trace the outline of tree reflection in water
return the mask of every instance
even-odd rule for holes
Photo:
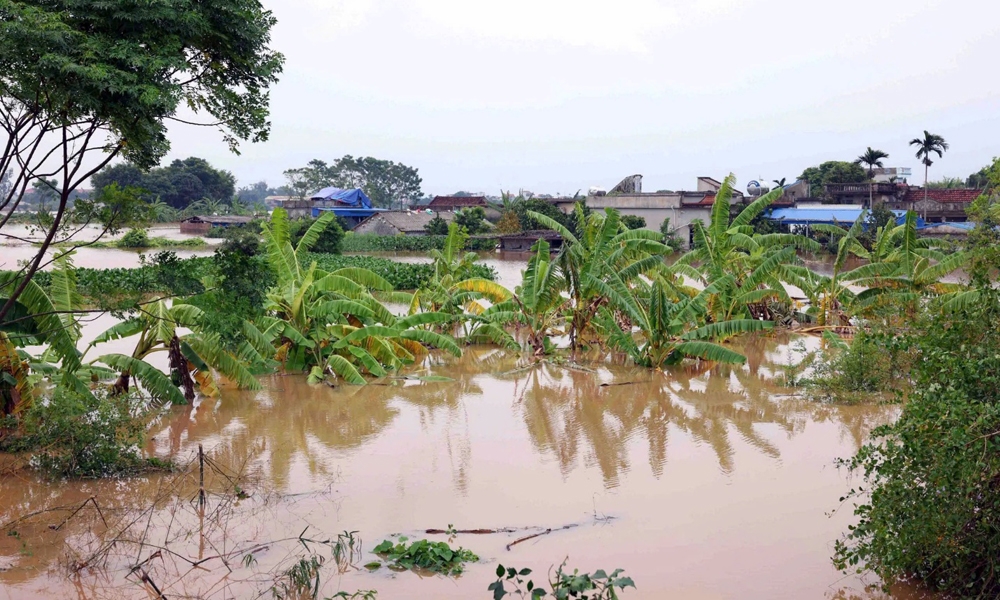
[[[780,461],[779,449],[759,430],[764,426],[782,431],[789,437],[802,433],[809,422],[837,421],[857,448],[872,428],[891,419],[893,411],[877,406],[836,406],[815,403],[791,396],[793,390],[779,386],[774,376],[781,368],[783,339],[763,338],[750,339],[739,349],[749,357],[746,367],[703,364],[681,366],[661,373],[623,367],[609,367],[604,361],[590,365],[595,371],[542,362],[527,371],[510,375],[519,378],[520,394],[516,401],[535,449],[556,459],[564,476],[577,467],[581,457],[585,466],[597,466],[608,489],[619,485],[621,475],[630,470],[628,442],[638,436],[646,438],[649,449],[649,462],[653,475],[660,478],[667,460],[668,440],[673,430],[713,449],[723,473],[732,473],[734,465],[733,435],[766,456]]]

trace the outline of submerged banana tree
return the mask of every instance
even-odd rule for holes
[[[453,321],[451,315],[434,311],[419,313],[402,318],[396,317],[375,297],[374,293],[392,294],[392,285],[368,269],[344,268],[329,273],[317,268],[315,261],[306,268],[301,260],[335,216],[327,211],[312,224],[294,248],[290,242],[287,212],[277,208],[263,228],[269,262],[277,278],[277,285],[268,292],[267,316],[259,319],[267,338],[278,348],[275,357],[289,371],[309,371],[313,382],[331,373],[353,384],[365,384],[364,373],[379,377],[426,354],[429,345],[459,356],[462,352],[452,337],[428,329]]]
[[[781,233],[755,234],[750,223],[783,194],[783,188],[777,188],[746,206],[737,216],[730,219],[731,203],[735,178],[731,174],[724,181],[716,196],[712,209],[711,222],[707,227],[698,222],[694,223],[695,248],[680,257],[669,269],[674,275],[682,275],[707,286],[728,277],[732,279],[732,285],[720,286],[718,292],[709,299],[707,311],[711,320],[718,321],[749,317],[770,319],[772,315],[767,307],[767,301],[776,300],[786,304],[792,303],[782,284],[799,278],[787,268],[796,262],[795,249],[817,251],[822,248],[818,243],[801,235]]]
[[[33,402],[33,383],[30,379],[28,363],[20,354],[5,332],[0,331],[0,417],[17,417],[31,406]],[[0,426],[0,440],[3,435],[3,428]]]
[[[573,351],[588,343],[597,341],[592,324],[595,315],[609,300],[604,293],[607,280],[612,272],[627,282],[641,275],[663,268],[663,258],[671,249],[662,243],[662,234],[644,229],[628,230],[621,222],[619,212],[607,207],[603,213],[595,212],[586,217],[581,205],[577,203],[575,211],[579,236],[575,235],[560,223],[542,214],[528,211],[531,217],[563,237],[563,247],[557,258],[569,300],[567,307],[570,344]]]
[[[246,348],[239,355],[225,349],[218,335],[205,330],[202,325],[204,315],[200,308],[179,302],[171,306],[165,300],[161,299],[142,306],[140,315],[119,323],[97,336],[87,349],[109,341],[138,336],[135,348],[130,355],[115,353],[103,354],[94,360],[119,372],[112,389],[117,394],[128,392],[131,380],[137,380],[153,398],[178,404],[185,404],[194,400],[196,390],[207,396],[216,396],[219,392],[212,370],[220,373],[243,389],[259,389],[260,385],[251,373]],[[167,353],[170,376],[147,362],[149,356],[161,352]],[[262,336],[251,324],[247,324],[245,332],[250,340],[259,340]],[[190,333],[179,333],[178,328],[190,329]],[[268,352],[265,346],[261,345],[261,352]]]
[[[720,341],[741,334],[765,330],[774,327],[772,322],[752,319],[725,320],[701,325],[706,320],[709,301],[735,284],[729,275],[712,283],[693,298],[671,289],[672,283],[656,277],[650,285],[643,282],[627,287],[622,281],[614,281],[612,286],[615,291],[615,308],[623,314],[617,314],[608,306],[602,307],[597,319],[597,324],[605,335],[609,346],[628,355],[638,365],[658,369],[691,358],[717,362],[742,364],[746,360],[744,356],[712,341]],[[633,327],[638,328],[638,334],[632,332]]]
[[[908,211],[903,223],[892,227],[880,228],[871,251],[858,250],[857,255],[871,262],[844,274],[844,279],[855,285],[866,288],[853,299],[850,306],[853,313],[865,315],[878,306],[888,303],[903,304],[910,313],[916,309],[916,304],[924,299],[947,295],[961,294],[967,288],[961,284],[942,282],[942,278],[962,268],[966,263],[968,258],[965,252],[959,251],[948,254],[940,249],[941,242],[930,238],[917,238],[916,213]]]
[[[493,305],[479,316],[485,323],[496,327],[513,326],[524,334],[528,344],[536,357],[549,353],[553,349],[551,336],[563,334],[559,329],[563,322],[563,317],[568,301],[561,293],[565,285],[564,276],[551,260],[550,245],[543,239],[539,239],[534,246],[534,253],[529,260],[521,283],[509,299]]]
[[[463,228],[452,222],[442,251],[432,250],[434,273],[430,280],[414,293],[410,301],[409,314],[414,315],[421,311],[438,312],[453,316],[451,321],[443,324],[437,329],[442,332],[455,333],[463,343],[492,343],[507,347],[515,347],[516,343],[504,329],[481,317],[489,306],[509,300],[512,293],[500,284],[483,278],[472,277],[472,269],[479,257],[475,252],[461,253],[468,235]]]

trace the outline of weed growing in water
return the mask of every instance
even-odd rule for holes
[[[576,599],[585,600],[615,600],[619,599],[618,590],[624,591],[628,587],[635,589],[634,581],[629,577],[622,575],[624,569],[617,569],[609,574],[602,570],[591,573],[580,573],[575,568],[572,574],[565,572],[566,560],[557,569],[554,578],[549,581],[552,597],[558,600]],[[524,578],[531,574],[531,569],[505,568],[501,563],[496,570],[497,580],[488,586],[488,590],[492,592],[494,600],[499,600],[509,594],[532,599],[542,598],[550,593],[530,580],[525,582]],[[512,587],[510,591],[505,587],[505,583]]]
[[[451,576],[462,574],[464,568],[463,563],[479,561],[479,557],[470,551],[463,548],[453,550],[446,542],[431,542],[427,540],[420,540],[407,545],[407,537],[401,536],[398,543],[394,545],[390,540],[385,540],[372,550],[390,562],[389,566],[398,570],[413,569],[422,569]],[[367,567],[371,568],[374,563],[369,563]]]

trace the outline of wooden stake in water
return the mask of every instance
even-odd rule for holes
[[[203,447],[200,443],[198,446],[199,460],[199,507],[204,508],[206,500],[204,485],[204,454]]]

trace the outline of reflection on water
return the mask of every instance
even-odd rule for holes
[[[390,533],[414,533],[429,527],[480,528],[579,525],[505,550],[516,535],[461,536],[456,541],[484,558],[459,580],[352,571],[325,579],[324,592],[378,588],[381,597],[481,598],[497,561],[529,567],[540,573],[569,555],[572,565],[587,569],[625,567],[640,587],[629,598],[818,598],[872,600],[884,597],[856,578],[842,579],[829,563],[832,541],[851,523],[850,507],[831,513],[847,484],[832,462],[853,452],[872,428],[895,417],[895,408],[876,406],[829,406],[802,401],[773,383],[773,376],[795,351],[787,340],[760,337],[742,347],[750,359],[745,367],[684,368],[658,373],[603,362],[531,365],[516,355],[489,348],[470,348],[462,359],[434,356],[407,375],[446,375],[451,383],[388,379],[366,387],[307,385],[301,376],[269,376],[261,393],[225,389],[221,398],[174,409],[154,425],[149,452],[186,461],[202,443],[217,462],[236,472],[248,464],[256,474],[239,518],[229,520],[228,543],[294,537],[305,527],[330,534],[347,529],[361,531],[369,549]],[[0,481],[0,522],[48,507],[74,505],[94,495],[112,513],[115,507],[157,505],[149,519],[149,536],[175,535],[181,521],[161,499],[173,475],[155,475],[122,481],[52,482],[21,472]],[[48,527],[56,518],[40,518],[18,525],[18,537],[0,537],[0,598],[63,595],[73,589],[65,565],[80,549],[98,544],[102,528],[71,524],[57,531]],[[123,578],[135,556],[80,575],[85,597],[104,597],[110,587],[132,598],[141,591]],[[184,571],[173,591],[210,596],[210,573]],[[252,584],[232,573],[224,597],[246,597]],[[191,498],[190,480],[171,494]],[[920,597],[900,588],[896,598]]]

